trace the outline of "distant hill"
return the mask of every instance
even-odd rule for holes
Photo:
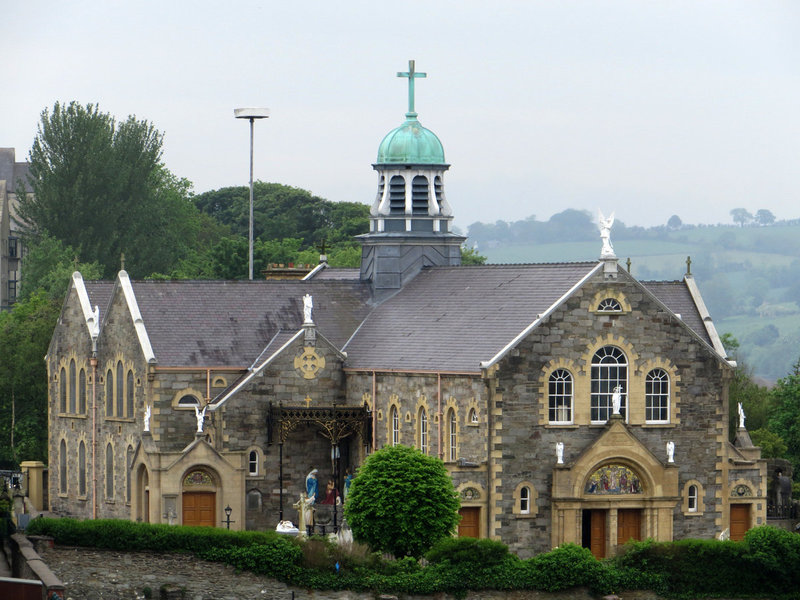
[[[720,334],[731,333],[740,341],[739,358],[752,368],[754,375],[770,382],[786,375],[800,354],[800,223],[793,221],[764,226],[693,226],[642,228],[615,223],[611,238],[621,265],[631,258],[631,273],[638,279],[674,280],[683,278],[687,268],[686,259],[691,256],[691,269]],[[593,260],[599,257],[601,244],[598,232],[589,215],[581,211],[565,211],[555,224],[530,219],[516,223],[474,224],[469,228],[469,245],[475,244],[490,263],[550,262]],[[524,237],[520,231],[535,237]]]

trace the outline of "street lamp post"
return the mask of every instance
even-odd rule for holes
[[[269,109],[265,108],[251,108],[240,108],[234,109],[235,118],[242,119],[248,119],[250,123],[250,179],[249,202],[249,280],[253,280],[253,247],[254,243],[253,222],[253,154],[254,124],[255,119],[269,118]]]
[[[228,505],[227,505],[224,510],[225,516],[226,514],[226,519],[224,522],[226,523],[228,531],[230,528],[230,524],[235,522],[230,519],[232,512],[232,508]]]

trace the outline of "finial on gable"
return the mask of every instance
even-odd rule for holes
[[[687,255],[686,262],[686,276],[691,276],[691,257]]]

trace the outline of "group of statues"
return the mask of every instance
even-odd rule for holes
[[[338,509],[346,500],[353,477],[350,469],[346,470],[343,493],[341,495],[333,478],[329,478],[323,491],[319,491],[318,469],[312,468],[305,479],[305,493],[301,493],[300,501],[293,505],[298,509],[299,523],[299,530],[310,535],[314,532],[316,505],[328,507],[328,511],[333,514],[333,527],[335,532],[337,525],[335,516]],[[327,525],[327,521],[319,524]]]

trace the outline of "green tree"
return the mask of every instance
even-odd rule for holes
[[[680,229],[682,226],[682,221],[678,215],[672,215],[669,219],[667,223],[667,228],[674,230]]]
[[[0,459],[17,463],[23,460],[40,460],[47,463],[47,385],[48,379],[45,364],[42,358],[47,352],[54,325],[58,317],[62,301],[51,299],[43,289],[26,299],[16,303],[11,311],[0,313],[0,345],[4,350],[0,355]]]
[[[739,224],[741,228],[742,227],[753,220],[753,216],[750,212],[743,208],[735,208],[730,211],[731,216],[734,222]]]
[[[353,481],[345,508],[345,515],[353,531],[354,539],[369,544],[374,550],[393,553],[397,557],[409,555],[418,558],[438,541],[453,534],[459,520],[458,509],[460,504],[451,479],[441,460],[426,455],[418,450],[403,446],[390,446],[379,450],[369,456]]]
[[[770,210],[764,209],[759,209],[756,213],[754,217],[755,220],[759,225],[766,226],[772,225],[776,219],[774,215]]]
[[[782,437],[766,428],[760,428],[750,432],[751,441],[757,446],[761,448],[762,454],[762,458],[785,458],[788,447]]]
[[[72,102],[65,106],[56,102],[51,112],[43,111],[30,155],[30,180],[34,194],[19,197],[19,218],[28,233],[46,233],[76,250],[81,261],[98,261],[106,277],[113,277],[120,264],[120,255],[125,252],[127,270],[136,278],[155,272],[168,272],[193,244],[199,228],[195,210],[189,200],[191,184],[172,175],[161,162],[163,135],[146,121],[141,121],[132,116],[120,123],[91,103],[85,106]]]
[[[487,257],[480,254],[476,248],[469,248],[462,246],[461,249],[461,265],[482,265],[486,263]]]
[[[800,374],[793,372],[779,380],[771,392],[771,397],[773,406],[769,422],[769,429],[773,432],[779,432],[780,437],[785,441],[787,448],[786,457],[792,462],[796,476],[800,471]]]
[[[88,263],[77,263],[77,253],[70,247],[64,245],[61,241],[44,234],[36,238],[30,237],[26,240],[26,252],[22,259],[22,270],[25,275],[21,286],[20,298],[24,300],[40,290],[44,290],[48,297],[60,302],[64,297],[69,285],[71,274],[75,271],[80,271],[84,279],[100,279],[102,275],[102,268],[96,262]]]
[[[729,385],[729,439],[734,440],[738,423],[738,404],[741,403],[747,417],[746,425],[751,431],[767,427],[769,417],[772,405],[771,395],[769,389],[754,382],[750,368],[746,365],[739,355],[739,342],[732,334],[726,333],[721,336],[721,341],[729,357],[737,361],[732,380]]]

